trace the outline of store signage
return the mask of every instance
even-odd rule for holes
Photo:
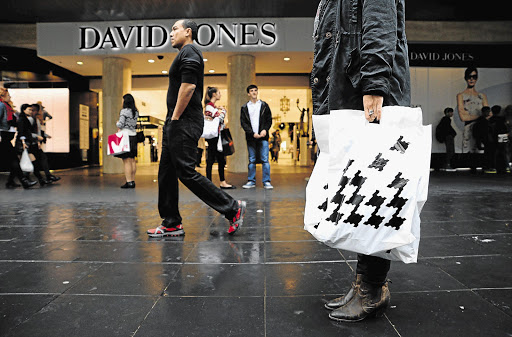
[[[486,46],[475,44],[423,44],[409,43],[409,58],[411,66],[442,67],[465,67],[472,66],[494,68],[510,68],[512,65],[512,60],[506,51],[511,49],[511,45],[486,45]]]
[[[163,25],[154,24],[150,25],[116,25],[104,27],[84,26],[79,27],[80,50],[111,49],[126,49],[132,47],[137,49],[142,48],[159,48],[165,46],[169,39],[170,28]],[[202,47],[214,46],[221,47],[226,44],[233,46],[271,46],[275,44],[277,40],[276,24],[271,22],[257,23],[259,22],[244,22],[231,24],[219,23],[214,24],[206,23],[198,24],[198,32],[197,43]]]

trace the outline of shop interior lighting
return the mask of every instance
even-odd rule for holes
[[[284,57],[283,61],[284,60],[285,61],[289,61],[292,60],[288,57]]]
[[[214,73],[216,71],[212,69],[208,71],[211,73]]]
[[[207,58],[203,58],[203,61],[206,62],[209,60]]]
[[[75,62],[79,65],[83,65],[83,63],[84,62],[80,61]]]
[[[165,70],[164,71],[163,69],[162,74],[166,74],[169,72]]]
[[[149,64],[150,63],[154,63],[156,61],[153,59],[148,59]]]

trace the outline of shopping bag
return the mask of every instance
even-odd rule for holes
[[[24,149],[21,156],[20,163],[20,167],[22,171],[27,173],[31,173],[34,171],[34,167],[31,160],[30,159],[27,149]]]
[[[137,143],[143,143],[145,140],[145,135],[143,129],[142,123],[140,122],[139,122],[136,135]]]
[[[215,138],[219,136],[219,132],[220,118],[218,117],[213,118],[206,116],[204,118],[203,134],[202,132],[201,138],[210,139]]]
[[[430,167],[431,139],[431,126],[423,126],[421,108],[384,107],[380,124],[369,123],[365,120],[363,111],[347,110],[332,111],[328,116],[313,116],[313,123],[320,153],[306,189],[306,204],[304,220],[305,227],[315,238],[331,247],[408,263],[413,263],[417,261],[420,233],[420,212],[427,199]]]
[[[224,129],[220,131],[220,133],[222,141],[222,152],[223,152],[225,156],[229,156],[235,153],[234,141],[233,140],[229,129],[228,128],[224,128]]]
[[[113,134],[109,135],[107,139],[108,146],[107,147],[107,155],[119,155],[125,153],[130,152],[130,148],[129,135],[125,133],[120,131],[120,132]]]

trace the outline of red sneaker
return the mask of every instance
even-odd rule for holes
[[[182,224],[181,224],[174,226],[166,227],[162,225],[157,227],[157,228],[147,230],[147,233],[149,237],[153,237],[158,238],[166,236],[180,236],[185,235],[185,233]]]
[[[228,231],[228,235],[232,235],[242,227],[245,214],[246,210],[246,203],[247,202],[238,200],[238,203],[239,207],[237,212],[235,216],[231,221],[230,219],[230,225]]]

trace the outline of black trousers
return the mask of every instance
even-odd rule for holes
[[[370,284],[376,286],[380,286],[384,284],[386,280],[390,267],[390,261],[382,258],[360,254],[358,254],[357,257],[358,261],[356,271],[356,273],[362,275],[362,281]]]
[[[0,155],[7,164],[10,172],[8,179],[9,182],[12,182],[16,176],[20,181],[23,177],[23,173],[20,167],[19,163],[19,159],[13,146],[11,142],[14,134],[9,132],[1,132],[1,136],[2,140],[0,142]]]
[[[166,219],[170,226],[183,223],[179,210],[179,186],[178,179],[191,191],[205,203],[229,219],[233,218],[238,210],[238,203],[229,195],[216,186],[208,179],[195,171],[197,146],[198,141],[202,133],[203,126],[190,121],[181,119],[173,122],[168,118],[164,127],[161,156],[158,175],[159,191],[158,207],[161,218]]]
[[[452,163],[452,159],[454,155],[455,151],[454,142],[454,136],[450,135],[447,135],[445,139],[446,153],[446,166],[453,166]]]
[[[224,181],[225,177],[224,170],[226,162],[225,157],[223,153],[217,151],[217,143],[219,138],[218,137],[214,138],[205,140],[208,142],[208,153],[206,170],[207,178],[212,181],[212,168],[216,158],[217,160],[219,177],[220,181]]]

